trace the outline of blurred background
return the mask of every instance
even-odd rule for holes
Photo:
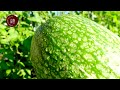
[[[0,11],[0,79],[36,79],[36,76],[33,68],[31,63],[29,59],[30,57],[30,52],[31,40],[37,27],[41,25],[41,23],[45,23],[47,19],[57,16],[65,14],[74,14],[81,15],[90,19],[106,27],[114,33],[119,36],[120,36],[120,11]],[[15,27],[11,27],[7,26],[6,21],[7,16],[12,15],[17,15],[19,20],[17,25]]]

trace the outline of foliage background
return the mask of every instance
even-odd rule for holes
[[[30,50],[31,40],[37,27],[43,23],[48,19],[54,16],[58,16],[64,14],[74,14],[81,15],[90,19],[106,27],[114,33],[119,36],[120,36],[120,12],[118,11],[5,11],[3,12],[4,11],[0,12],[0,79],[36,79],[35,73],[31,63],[29,59],[30,55]],[[6,19],[8,15],[12,15],[10,14],[17,15],[19,19],[19,20],[18,24],[14,27],[10,27],[6,25]]]

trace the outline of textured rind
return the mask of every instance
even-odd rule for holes
[[[46,23],[41,25],[37,30],[33,38],[31,48],[31,60],[34,68],[36,72],[37,78],[42,79],[64,79],[68,78],[81,79],[103,79],[103,78],[107,79],[116,78],[120,78],[120,38],[114,34],[109,30],[98,24],[90,20],[79,15],[63,15],[61,16],[57,16],[48,20]]]

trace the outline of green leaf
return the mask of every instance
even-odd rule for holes
[[[31,75],[31,70],[27,69],[26,68],[26,72],[30,75]]]
[[[6,51],[6,49],[2,48],[0,48],[0,53],[2,53]]]
[[[113,17],[113,22],[116,22],[114,23],[118,22],[117,17],[115,14]]]
[[[29,51],[30,51],[31,43],[32,37],[28,37],[28,38],[24,40],[23,44],[25,48]]]
[[[23,11],[16,11],[14,12],[18,15],[22,15],[21,16],[23,15]]]
[[[0,29],[0,34],[6,36],[8,33],[5,29]]]
[[[43,20],[40,16],[39,19],[35,17],[31,17],[27,19],[34,22],[36,22],[41,23]]]
[[[25,25],[29,26],[29,24],[25,22],[21,21],[20,23],[21,25]]]
[[[25,67],[24,63],[19,61],[18,64],[19,64],[24,67]]]
[[[5,70],[9,68],[5,62],[6,61],[2,61],[0,64],[0,68],[3,70]]]
[[[9,54],[4,54],[4,58],[7,58],[11,60],[14,60],[14,55],[12,54],[7,53]]]
[[[18,32],[13,28],[12,28],[7,32],[9,33],[8,37],[7,37],[10,42],[13,42],[17,40],[18,38]]]
[[[6,74],[7,76],[11,73],[11,69],[7,69],[9,70],[6,70]]]
[[[39,18],[40,16],[38,12],[39,11],[34,11],[33,13],[36,18]]]
[[[22,69],[21,69],[18,74],[19,74],[19,75],[24,77],[26,74],[26,72]]]
[[[7,39],[1,39],[0,43],[3,44],[8,44],[9,42],[9,40]]]
[[[0,29],[5,29],[7,27],[4,25],[0,24]]]

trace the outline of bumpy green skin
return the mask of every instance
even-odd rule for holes
[[[108,30],[102,26],[90,20],[79,15],[65,15],[61,16],[57,16],[53,18],[50,19],[37,30],[34,36],[32,41],[31,52],[31,60],[36,73],[38,79],[65,79],[69,78],[78,79],[101,79],[106,78],[104,79],[116,78],[120,78],[120,38],[114,34],[109,30]]]

